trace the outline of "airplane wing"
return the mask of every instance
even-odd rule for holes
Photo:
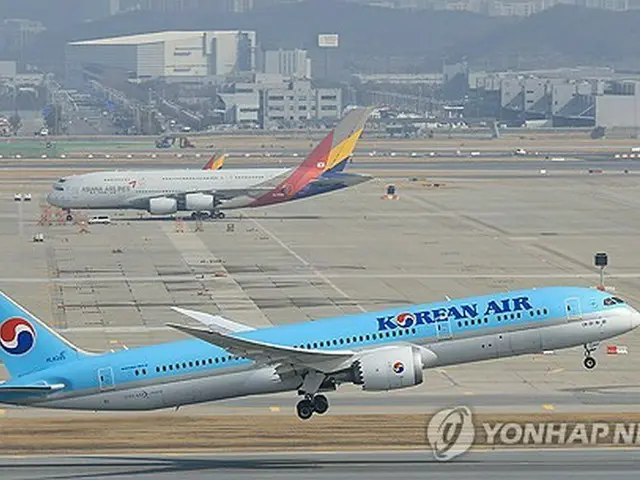
[[[222,334],[237,333],[245,331],[255,330],[256,328],[230,320],[218,315],[212,315],[207,313],[175,307],[171,307],[172,310],[189,317]]]
[[[187,326],[179,324],[167,323],[168,326],[204,341],[225,349],[235,355],[251,359],[262,364],[290,364],[310,368],[325,373],[329,373],[347,367],[356,352],[348,350],[333,351],[329,350],[310,350],[268,343],[225,334],[215,331],[216,327],[210,326],[208,328]]]

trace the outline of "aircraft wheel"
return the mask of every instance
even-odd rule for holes
[[[589,357],[585,357],[583,361],[583,364],[586,369],[591,370],[596,367],[596,359],[592,357],[588,356]]]
[[[315,395],[312,401],[315,413],[322,414],[326,413],[329,408],[329,403],[327,397],[323,395]]]
[[[296,407],[298,417],[303,420],[310,419],[314,412],[314,406],[310,400],[305,399],[300,401],[299,401]]]
[[[71,214],[67,214],[66,217],[66,221],[70,222],[73,221],[73,216]]]
[[[220,211],[218,213],[217,211],[216,218],[220,219],[224,219],[226,216],[224,212]]]

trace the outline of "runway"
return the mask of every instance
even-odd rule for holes
[[[251,479],[260,478],[317,480],[340,478],[352,480],[363,479],[371,480],[395,478],[410,479],[482,479],[499,480],[503,479],[536,480],[544,476],[557,480],[590,479],[637,479],[640,463],[640,449],[600,449],[564,450],[525,450],[470,452],[448,463],[437,462],[430,451],[394,452],[362,452],[274,454],[209,455],[205,454],[183,455],[125,455],[65,457],[0,457],[0,468],[3,480],[74,479],[167,479],[171,478],[190,479],[212,478],[221,479]]]
[[[372,160],[365,158],[355,160],[347,167],[347,171],[378,172],[399,171],[407,172],[405,176],[417,171],[435,172],[444,171],[452,173],[465,171],[504,174],[523,173],[538,174],[541,169],[569,172],[579,172],[591,169],[600,169],[606,172],[640,171],[640,159],[583,158],[549,159],[515,159],[511,158],[463,159],[456,158],[446,159],[421,159],[391,158]],[[124,159],[120,161],[100,159],[96,160],[24,159],[26,160],[5,160],[0,162],[0,166],[5,172],[16,171],[27,173],[31,170],[38,170],[56,172],[63,172],[62,176],[90,171],[123,169],[128,170],[140,170],[190,168],[199,169],[202,164],[202,159],[181,159],[179,165],[156,159]],[[236,162],[232,159],[228,161],[224,168],[267,168],[296,167],[303,159],[285,159],[279,162],[273,160],[267,161],[246,159]]]

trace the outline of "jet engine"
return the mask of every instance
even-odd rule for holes
[[[362,390],[375,391],[398,389],[418,385],[423,382],[423,359],[419,349],[411,346],[398,347],[379,349],[366,353],[353,364],[354,383],[362,386]]]
[[[190,211],[213,211],[215,204],[215,199],[213,195],[200,193],[194,193],[185,195],[185,210]]]
[[[159,198],[153,198],[149,200],[149,209],[148,209],[151,214],[169,214],[177,212],[177,200],[172,198],[161,197]]]

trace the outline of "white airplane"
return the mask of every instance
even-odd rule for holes
[[[338,124],[316,147],[302,164],[296,168],[211,169],[208,163],[203,170],[187,169],[96,172],[62,178],[53,185],[53,191],[46,196],[49,204],[67,210],[67,220],[72,221],[71,209],[131,209],[146,210],[152,214],[165,215],[183,211],[192,212],[196,215],[209,215],[219,218],[225,218],[223,210],[270,205],[326,193],[370,180],[371,176],[342,172],[354,150],[371,110],[367,108],[357,108],[349,112]]]
[[[257,329],[215,315],[178,308],[173,309],[195,321],[200,325],[168,324],[193,339],[98,354],[88,353],[73,345],[12,300],[0,292],[0,357],[11,377],[0,385],[0,403],[37,407],[85,410],[150,410],[245,396],[295,391],[304,398],[297,403],[297,414],[302,419],[327,412],[330,403],[321,392],[332,391],[342,384],[356,384],[366,391],[385,391],[415,386],[424,382],[423,370],[433,368],[580,346],[584,346],[584,367],[590,371],[597,365],[593,355],[599,342],[633,330],[640,325],[640,314],[621,299],[599,290],[575,287],[549,287],[403,307],[382,311]]]

